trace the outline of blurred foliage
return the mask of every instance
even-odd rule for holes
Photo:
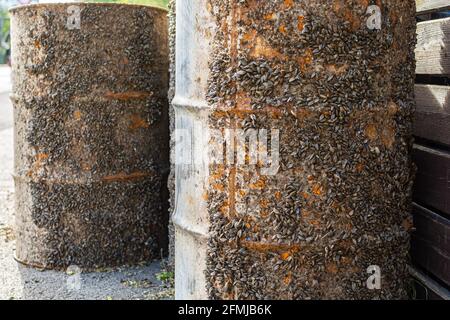
[[[1,8],[0,11],[0,62],[1,64],[6,63],[6,53],[10,46],[10,38],[9,34],[10,26],[10,22],[8,10],[7,8]]]
[[[88,0],[85,2],[105,3],[119,3],[132,4],[147,5],[159,7],[167,9],[168,4],[168,0]]]

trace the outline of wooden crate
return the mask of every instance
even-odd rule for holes
[[[415,203],[413,211],[414,217],[414,222],[416,230],[412,236],[411,247],[412,258],[414,264],[430,272],[446,285],[450,286],[450,220],[447,219],[434,212],[416,204]]]
[[[410,272],[412,276],[413,282],[413,287],[412,298],[419,300],[450,300],[450,291],[443,287],[441,285],[421,271],[415,268],[410,268]]]
[[[450,285],[450,19],[449,14],[450,0],[416,0],[418,20],[417,30],[418,40],[416,51],[417,73],[416,96],[417,108],[414,129],[416,140],[413,157],[417,167],[417,174],[414,190],[414,202],[413,211],[415,231],[412,236],[411,247],[411,255],[414,268],[411,272],[415,280],[416,298],[429,300],[440,299],[450,299],[449,289]]]

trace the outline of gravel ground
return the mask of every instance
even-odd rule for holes
[[[13,229],[14,221],[14,186],[12,177],[13,167],[13,150],[12,107],[8,98],[10,89],[9,74],[9,68],[0,66],[0,299],[19,299],[36,300],[59,299],[113,300],[134,299],[172,299],[174,290],[157,279],[157,274],[162,272],[160,260],[138,267],[127,267],[110,270],[100,270],[94,273],[84,273],[72,267],[66,272],[45,271],[28,268],[14,261],[15,242]]]

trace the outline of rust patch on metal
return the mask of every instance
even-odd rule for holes
[[[142,128],[144,129],[149,128],[150,125],[149,124],[146,120],[142,118],[138,115],[132,115],[130,118],[131,123],[129,127],[129,129],[133,130],[142,129]]]
[[[128,101],[129,100],[142,100],[147,98],[153,96],[153,92],[130,91],[129,91],[125,92],[108,92],[105,94],[105,98],[112,100]]]
[[[151,173],[141,172],[133,172],[135,173],[128,174],[124,173],[120,173],[115,175],[107,176],[102,178],[103,181],[110,182],[130,181],[143,179],[149,176],[151,176]]]

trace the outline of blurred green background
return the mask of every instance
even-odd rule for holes
[[[0,0],[0,64],[7,63],[10,44],[10,38],[9,34],[10,24],[8,9],[11,7],[19,4],[18,0]],[[84,0],[86,1],[80,0],[80,2],[108,3],[123,3],[132,4],[149,5],[163,8],[167,9],[168,3],[169,0]],[[32,0],[31,2],[35,3],[40,1]],[[61,0],[61,2],[66,2],[68,1]]]
[[[0,12],[0,64],[4,64],[7,63],[7,53],[9,52],[10,42],[10,38],[9,34],[10,24],[9,15],[7,9],[1,7]]]

